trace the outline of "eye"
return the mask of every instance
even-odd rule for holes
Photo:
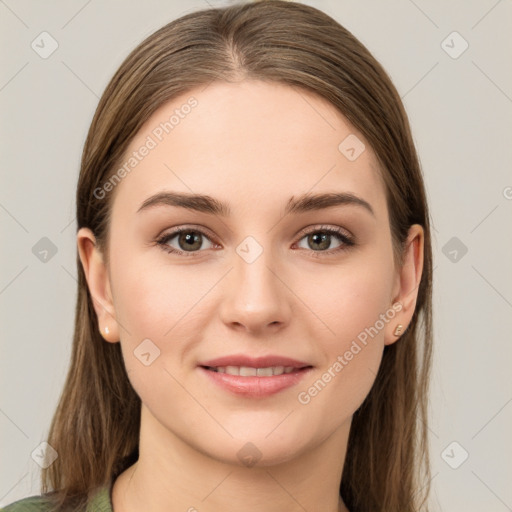
[[[312,248],[309,252],[316,253],[315,257],[321,255],[328,255],[345,250],[355,245],[355,241],[340,228],[327,226],[320,226],[302,233],[299,243],[306,238],[307,249]],[[213,248],[214,244],[211,240],[210,236],[200,229],[194,228],[180,227],[156,240],[156,242],[161,248],[167,252],[187,257],[194,257],[202,251],[200,250],[205,240],[209,242],[210,246],[205,248]],[[333,237],[340,242],[338,246],[334,248],[330,248]],[[172,245],[173,243],[178,245],[178,247]]]
[[[354,240],[343,231],[340,228],[327,226],[321,226],[308,231],[304,234],[300,240],[306,240],[307,248],[305,249],[312,248],[314,253],[320,253],[328,255],[345,250],[355,245]],[[334,236],[340,243],[336,248],[330,250],[331,243]]]
[[[180,228],[166,234],[157,240],[157,244],[161,246],[167,252],[185,256],[195,256],[201,247],[204,240],[208,240],[211,244],[210,238],[203,231],[193,228]],[[170,243],[175,237],[178,248],[171,246]]]

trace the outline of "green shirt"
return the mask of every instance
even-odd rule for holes
[[[43,494],[42,496],[31,496],[12,503],[1,509],[0,512],[49,512],[52,511]],[[113,512],[111,497],[111,486],[105,486],[100,488],[92,495],[91,499],[88,503],[85,512]]]

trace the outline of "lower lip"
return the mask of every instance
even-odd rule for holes
[[[244,377],[208,370],[203,367],[197,367],[204,373],[216,384],[230,392],[247,397],[256,398],[266,397],[295,385],[305,377],[312,369],[311,367],[297,370],[287,374],[284,373],[280,375],[263,377],[253,376]]]

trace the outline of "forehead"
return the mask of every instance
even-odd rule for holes
[[[362,136],[333,105],[326,100],[306,90],[281,84],[257,81],[245,81],[237,83],[217,82],[190,90],[160,107],[145,123],[131,142],[122,164],[127,171],[115,190],[114,211],[122,209],[125,214],[134,214],[142,202],[151,195],[164,190],[207,194],[231,205],[234,211],[255,207],[262,209],[282,207],[292,195],[337,191],[351,192],[369,201],[379,216],[386,211],[384,186],[374,153]]]

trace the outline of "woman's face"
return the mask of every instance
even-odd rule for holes
[[[108,274],[95,273],[106,288],[92,283],[92,292],[116,320],[98,308],[100,327],[109,326],[111,342],[119,340],[129,378],[154,426],[170,438],[179,439],[199,451],[219,460],[241,463],[244,450],[264,464],[278,463],[314,448],[341,427],[349,428],[351,417],[370,391],[379,367],[384,346],[397,340],[393,332],[400,322],[406,327],[414,309],[413,279],[402,281],[394,265],[385,192],[374,154],[361,135],[328,102],[308,92],[281,84],[246,81],[237,84],[215,83],[191,91],[159,109],[140,130],[127,151],[125,172],[117,173],[122,180],[102,195],[114,194],[110,229]],[[274,367],[294,365],[278,358],[292,358],[300,368],[281,375],[269,375],[270,369],[258,371],[266,376],[231,376],[240,367]],[[349,194],[362,200],[307,202],[302,195]],[[229,361],[231,355],[251,358],[276,357],[266,361]],[[222,369],[216,372],[204,368],[212,359],[227,358],[213,365]],[[167,193],[190,198],[166,197],[147,203],[154,195]],[[189,230],[181,235],[172,233],[177,228]],[[208,195],[208,200],[189,197]],[[242,368],[242,373],[259,372]]]

